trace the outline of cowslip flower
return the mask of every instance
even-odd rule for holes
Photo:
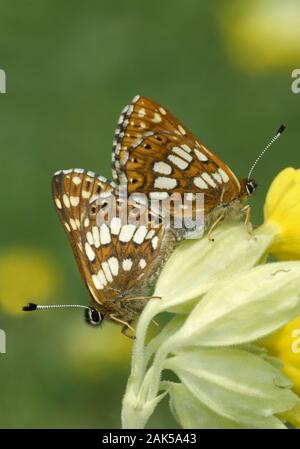
[[[300,183],[288,183],[287,170],[296,177],[298,170],[286,169],[276,178],[268,194],[265,209],[265,223],[254,231],[254,236],[250,238],[243,224],[225,224],[215,231],[213,243],[205,237],[199,240],[183,242],[172,254],[158,280],[154,294],[163,300],[151,299],[138,320],[132,359],[132,368],[123,402],[122,423],[125,428],[143,428],[158,404],[165,396],[169,394],[170,408],[176,420],[185,428],[285,428],[287,423],[298,426],[300,400],[288,369],[282,370],[285,360],[280,351],[272,356],[267,351],[266,347],[258,345],[267,336],[274,333],[300,315],[300,261],[289,260],[290,255],[300,253],[295,242],[291,247],[291,242],[297,240],[297,226],[292,225],[300,218],[300,211],[292,196],[300,197]],[[159,333],[146,344],[147,330],[154,317],[161,312],[170,312],[172,317]],[[284,261],[265,263],[270,252],[280,256]],[[165,379],[164,370],[172,370],[178,381],[172,382]],[[281,213],[288,208],[289,214]],[[282,199],[279,203],[275,194]]]
[[[60,281],[58,271],[52,258],[48,253],[31,248],[12,248],[0,253],[0,305],[6,312],[22,316],[22,307],[24,303],[24,298],[38,297],[41,302],[47,301],[47,299],[53,295]],[[35,281],[28,282],[31,279]],[[16,273],[18,274],[16,279]]]
[[[300,169],[285,168],[274,180],[268,192],[264,208],[265,224],[264,226],[269,233],[273,235],[273,239],[272,244],[269,250],[275,257],[281,260],[296,260],[300,259]]]
[[[257,73],[270,70],[286,69],[294,66],[298,66],[297,62],[300,54],[299,44],[300,30],[298,25],[300,16],[300,8],[299,3],[295,0],[287,0],[283,2],[279,0],[253,0],[250,2],[242,2],[238,0],[230,2],[224,2],[224,6],[218,10],[220,23],[224,33],[224,41],[228,53],[234,64],[241,69],[248,72]]]

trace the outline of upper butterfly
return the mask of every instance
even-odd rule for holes
[[[249,221],[249,207],[246,202],[256,189],[257,185],[252,179],[239,180],[225,163],[209,150],[184,126],[170,113],[158,103],[141,96],[135,96],[130,105],[126,106],[122,111],[114,137],[112,158],[113,168],[113,178],[120,185],[127,185],[128,193],[139,192],[145,194],[151,199],[165,199],[175,192],[183,195],[188,192],[193,194],[202,193],[204,197],[204,227],[213,229],[215,225],[227,217],[235,218],[247,212]],[[197,230],[184,229],[177,230],[178,239],[197,235]],[[176,213],[171,211],[170,216]]]

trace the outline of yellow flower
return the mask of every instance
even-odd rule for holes
[[[274,236],[274,238],[269,250],[274,256],[281,260],[295,260],[300,259],[300,169],[286,168],[275,178],[268,192],[264,209],[265,221],[265,225]]]
[[[43,302],[52,295],[57,285],[57,274],[54,265],[49,257],[45,254],[35,250],[22,248],[24,249],[12,249],[0,255],[0,306],[8,312],[15,314],[22,314],[22,306],[31,299],[37,300],[39,302]]]
[[[300,404],[297,404],[293,409],[287,412],[280,414],[280,417],[285,420],[287,421],[295,427],[295,428],[300,429]]]
[[[289,378],[293,383],[293,390],[300,396],[300,315],[297,318],[293,320],[273,334],[261,341],[262,345],[267,348],[270,354],[280,359],[284,365],[282,370]],[[300,405],[296,405],[292,410],[281,415],[281,418],[285,419],[297,428],[300,428]]]
[[[283,370],[288,377],[290,378],[294,385],[294,391],[300,396],[300,316],[299,316],[291,321],[276,332],[262,341],[263,346],[267,348],[270,354],[279,358],[284,364]]]

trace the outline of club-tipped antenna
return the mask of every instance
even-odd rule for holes
[[[263,150],[256,159],[250,169],[248,175],[247,179],[249,180],[252,174],[254,169],[259,161],[262,157],[268,150],[277,140],[282,134],[286,128],[286,124],[282,124],[276,133],[268,143]]]
[[[28,303],[26,307],[25,305],[22,309],[24,311],[46,310],[52,309],[71,308],[76,308],[87,309],[91,309],[87,306],[74,304],[62,304],[44,305],[40,305],[33,303]]]

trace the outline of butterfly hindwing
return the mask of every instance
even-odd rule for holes
[[[84,221],[88,226],[82,229],[82,241],[88,255],[88,271],[97,294],[93,296],[101,303],[111,300],[117,295],[125,297],[129,295],[140,294],[147,287],[155,273],[159,256],[165,236],[165,230],[162,222],[158,223],[154,220],[151,222],[139,224],[139,205],[127,204],[128,222],[123,222],[120,210],[125,199],[119,199],[117,203],[116,212],[110,220],[107,215],[101,208],[98,201],[89,206]],[[134,209],[135,220],[129,218],[134,218],[131,213]]]
[[[88,274],[86,259],[86,255],[83,250],[83,246],[81,230],[83,225],[83,221],[88,205],[96,199],[98,194],[103,191],[107,192],[113,190],[113,185],[109,183],[104,177],[98,177],[92,172],[81,169],[71,169],[69,170],[62,170],[56,173],[52,179],[52,190],[53,198],[57,213],[68,237],[81,275],[87,285]]]
[[[147,212],[147,221],[138,222],[142,209],[140,204],[118,197],[113,184],[91,172],[76,169],[61,171],[54,175],[52,183],[53,196],[58,214],[70,241],[81,274],[95,302],[99,304],[102,311],[118,309],[118,302],[113,303],[118,299],[134,294],[141,293],[156,276],[160,268],[160,253],[165,242],[166,232],[162,220],[154,214]],[[116,208],[112,215],[108,217],[105,208],[108,203],[111,198]],[[125,216],[120,213],[121,207],[125,208]]]

